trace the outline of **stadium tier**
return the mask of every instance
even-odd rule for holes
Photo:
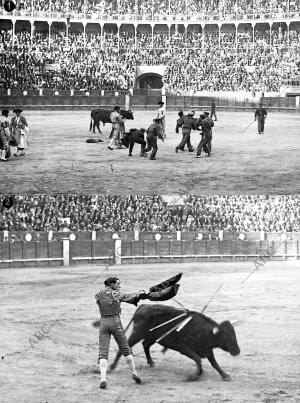
[[[175,200],[166,196],[104,196],[96,195],[92,196],[82,195],[28,195],[26,196],[15,196],[13,207],[7,209],[3,207],[0,213],[0,230],[17,231],[90,231],[95,230],[107,232],[120,232],[137,230],[141,232],[156,232],[193,231],[210,232],[222,230],[226,232],[256,232],[260,231],[271,232],[300,232],[300,196],[243,196],[239,195],[215,196],[191,196],[181,197]],[[4,198],[2,194],[0,200],[1,206]]]
[[[300,2],[291,0],[284,2],[277,0],[269,2],[260,0],[222,1],[215,0],[205,1],[188,0],[184,1],[122,1],[57,1],[27,0],[17,2],[17,10],[10,15],[2,9],[0,19],[0,72],[1,78],[0,89],[16,89],[25,90],[45,88],[89,91],[98,90],[129,91],[136,87],[137,67],[162,65],[162,79],[158,83],[149,80],[144,83],[146,89],[164,86],[168,93],[193,94],[203,91],[222,91],[279,92],[282,84],[299,76],[300,54]]]

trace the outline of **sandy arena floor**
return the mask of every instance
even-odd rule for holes
[[[254,267],[252,262],[242,263],[204,263],[166,264],[115,266],[103,271],[103,266],[86,266],[66,268],[14,269],[1,270],[0,298],[1,314],[0,343],[1,347],[0,378],[0,402],[52,403],[127,402],[133,403],[248,402],[282,402],[291,403],[300,401],[299,318],[299,297],[300,279],[299,262],[268,262],[260,271],[254,273],[242,286],[241,282]],[[192,360],[170,350],[164,356],[158,344],[152,346],[152,354],[157,366],[153,368],[148,367],[140,344],[135,346],[134,352],[138,369],[143,381],[143,385],[135,385],[129,375],[123,358],[116,371],[108,375],[108,390],[99,391],[99,373],[95,374],[98,350],[98,330],[92,327],[92,322],[100,316],[93,297],[108,275],[118,275],[122,281],[124,290],[132,291],[149,286],[181,271],[183,275],[177,299],[188,308],[200,311],[223,282],[223,288],[206,310],[206,314],[219,322],[229,319],[244,319],[236,329],[241,355],[234,357],[220,350],[216,350],[216,357],[221,367],[233,377],[233,382],[223,382],[218,374],[205,359],[203,363],[204,373],[200,381],[187,383],[185,378],[196,370]],[[135,309],[132,305],[123,304],[122,320],[127,324]],[[110,362],[114,356],[116,345],[114,341],[111,345]],[[178,306],[173,300],[164,303]]]
[[[167,140],[163,143],[159,140],[159,149],[156,162],[139,156],[139,147],[135,147],[133,157],[128,157],[128,149],[109,151],[107,147],[111,125],[106,125],[102,137],[105,143],[89,144],[85,140],[93,135],[89,134],[90,115],[89,111],[25,111],[24,115],[28,120],[31,129],[29,134],[30,148],[26,156],[1,164],[1,174],[0,193],[74,193],[143,194],[147,193],[168,194],[234,194],[291,194],[300,193],[300,171],[299,167],[300,149],[299,129],[300,125],[300,114],[270,112],[266,122],[266,130],[263,136],[258,136],[256,121],[242,134],[247,125],[253,121],[253,112],[218,112],[218,120],[213,131],[213,156],[196,159],[195,154],[187,152],[175,154],[175,146],[180,142],[180,136],[175,133],[177,112],[167,112]],[[127,121],[126,129],[148,127],[155,116],[155,111],[136,111],[134,121]],[[201,138],[195,131],[192,135],[192,142],[195,147]]]

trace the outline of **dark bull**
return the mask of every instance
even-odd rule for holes
[[[100,121],[105,125],[105,123],[111,123],[110,114],[114,111],[112,110],[100,109],[96,109],[91,111],[91,113],[90,132],[93,128],[93,133],[95,133],[95,128],[96,126],[100,134],[101,132],[99,125]],[[121,109],[119,112],[121,116],[129,120],[133,120],[134,119],[133,112],[130,110],[125,110]]]
[[[224,381],[230,381],[231,377],[221,369],[214,356],[213,349],[220,348],[233,356],[237,356],[240,352],[236,337],[235,331],[232,325],[229,321],[225,321],[219,324],[203,314],[193,311],[186,312],[186,316],[182,316],[185,311],[172,307],[158,304],[152,305],[146,305],[144,304],[138,307],[130,323],[133,321],[133,329],[128,341],[131,347],[143,340],[143,346],[147,361],[150,366],[155,366],[150,354],[150,348],[156,341],[167,349],[172,349],[179,352],[195,361],[197,368],[196,373],[190,376],[187,380],[197,380],[202,373],[202,368],[201,359],[207,358],[212,366],[218,371]],[[175,330],[160,340],[157,340],[165,334],[175,325],[180,323],[190,316],[192,317],[188,324],[179,331]],[[112,370],[116,367],[121,354],[119,350],[110,368]],[[154,330],[150,330],[163,323],[168,321],[180,315],[181,317],[169,323]]]

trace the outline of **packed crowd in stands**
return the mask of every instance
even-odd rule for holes
[[[293,17],[300,15],[300,5],[298,0],[288,0],[284,1],[280,0],[212,0],[208,1],[204,0],[152,0],[148,1],[140,0],[70,0],[66,1],[56,0],[20,0],[18,3],[18,11],[24,15],[31,15],[32,12],[39,13],[45,13],[47,12],[56,13],[60,15],[68,13],[72,15],[84,15],[96,18],[103,16],[127,19],[134,16],[140,19],[167,19],[170,17],[174,20],[198,19],[197,20],[238,18],[243,19],[245,15],[249,18],[260,18],[263,16],[270,18],[283,17],[288,14]]]
[[[0,211],[0,230],[17,231],[88,231],[95,230],[111,232],[132,231],[136,229],[140,231],[163,231],[171,232],[176,230],[209,232],[222,230],[229,232],[256,232],[260,231],[271,232],[300,232],[300,196],[248,196],[238,195],[216,196],[183,196],[176,200],[163,196],[130,196],[44,195],[27,195],[25,196],[15,196],[13,207]],[[1,207],[4,196],[0,197]]]
[[[53,28],[50,39],[47,31],[34,31],[33,38],[28,30],[16,32],[13,39],[12,31],[8,29],[0,29],[0,88],[18,89],[23,90],[45,88],[51,88],[59,90],[115,90],[128,91],[134,87],[136,67],[143,64],[153,65],[160,64],[165,65],[164,83],[167,91],[181,93],[189,92],[193,94],[199,91],[221,91],[278,92],[284,80],[299,76],[300,28],[289,30],[289,36],[280,26],[272,29],[271,36],[269,31],[254,31],[254,39],[251,31],[235,32],[209,31],[202,33],[195,30],[187,30],[186,34],[172,29],[170,34],[166,31],[155,31],[153,35],[148,30],[138,30],[136,37],[133,31],[121,30],[119,35],[112,31],[105,31],[102,37],[99,32],[86,32],[86,36],[81,32],[66,32]],[[48,70],[48,65],[57,67]]]
[[[200,91],[225,91],[278,92],[282,84],[288,79],[300,76],[300,2],[296,0],[209,0],[153,0],[149,1],[135,0],[21,0],[17,3],[19,15],[31,15],[32,12],[51,17],[50,36],[48,23],[39,21],[31,30],[30,23],[16,21],[14,34],[10,20],[0,20],[0,89],[18,89],[22,90],[45,88],[60,90],[73,90],[91,91],[95,90],[130,91],[134,86],[137,65],[165,65],[164,84],[168,92],[192,95]],[[127,18],[129,23],[134,15],[140,22],[143,18],[168,19],[175,22],[170,29],[166,25],[157,25],[152,29],[145,24],[138,25],[136,29],[131,24],[121,25],[118,33],[117,24],[105,24],[102,34],[94,27],[86,27],[86,32],[71,20],[69,26],[54,19],[60,15],[84,21],[84,14],[99,18],[112,17],[116,22]],[[201,24],[191,24],[185,29],[182,22],[193,18],[198,21],[209,20],[221,21],[227,18],[246,18],[275,17],[286,17],[287,15],[295,17],[287,30],[287,23],[276,22],[270,25],[255,25],[254,33],[250,23],[239,27],[237,31],[231,26],[221,26],[218,31],[217,24],[206,26],[202,31]]]

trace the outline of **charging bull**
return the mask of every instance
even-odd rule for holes
[[[195,361],[197,368],[196,373],[188,377],[188,380],[197,380],[202,373],[202,368],[201,359],[207,358],[210,363],[219,373],[224,381],[228,381],[232,380],[230,376],[221,369],[215,358],[213,351],[214,348],[220,348],[234,356],[240,355],[240,351],[233,326],[229,321],[225,321],[219,324],[203,314],[193,311],[184,311],[173,307],[158,304],[152,305],[146,305],[144,304],[138,307],[128,326],[133,320],[133,330],[128,340],[130,347],[143,340],[143,346],[147,361],[150,366],[155,366],[150,354],[150,348],[156,341],[167,349],[172,349],[179,352]],[[120,350],[116,356],[114,361],[110,367],[110,371],[115,368],[121,355]],[[185,326],[180,329],[180,325],[185,319],[190,321]],[[179,326],[160,340],[158,339],[172,329],[178,325]],[[180,315],[180,317],[170,322],[170,320]],[[164,326],[156,327],[168,321]]]
[[[112,110],[102,109],[96,109],[91,111],[91,113],[90,132],[93,128],[93,133],[95,133],[95,127],[97,127],[99,133],[102,133],[99,126],[100,120],[105,126],[105,123],[111,123],[110,115],[113,111]],[[129,120],[133,120],[134,119],[133,112],[130,110],[125,110],[121,109],[119,112],[121,116]]]

